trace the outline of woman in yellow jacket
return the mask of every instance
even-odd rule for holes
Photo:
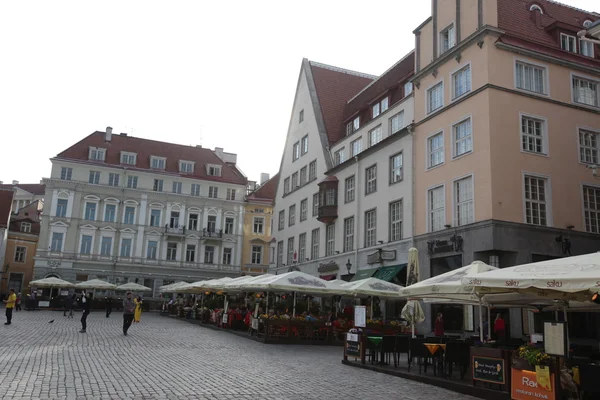
[[[138,297],[134,299],[135,307],[134,318],[134,322],[139,324],[142,311],[142,300],[141,296],[138,296]]]

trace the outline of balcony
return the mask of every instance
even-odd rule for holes
[[[177,227],[173,226],[173,227],[167,224],[164,229],[164,231],[167,236],[174,237],[180,237],[178,238],[184,237],[186,233],[186,229],[185,226],[179,226]]]
[[[337,219],[338,215],[337,205],[338,193],[338,179],[334,176],[330,176],[318,184],[319,188],[319,203],[317,219],[326,224],[331,224]]]
[[[217,230],[210,228],[204,228],[201,233],[202,237],[202,238],[207,239],[219,240],[223,239],[223,229]]]

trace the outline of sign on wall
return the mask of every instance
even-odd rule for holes
[[[472,361],[473,380],[474,380],[503,385],[505,384],[505,369],[504,360],[501,358],[497,358],[473,356]]]

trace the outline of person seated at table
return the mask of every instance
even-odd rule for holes
[[[443,315],[441,312],[437,314],[437,317],[435,323],[435,329],[434,333],[436,337],[440,337],[444,335],[444,326]]]
[[[312,321],[310,322],[316,321],[316,318],[313,317],[310,311],[306,313],[305,320],[308,321]]]

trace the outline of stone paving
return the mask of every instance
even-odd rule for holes
[[[151,313],[144,313],[140,324],[131,327],[128,337],[122,334],[122,315],[114,312],[108,320],[101,312],[92,312],[88,318],[88,329],[86,334],[79,333],[81,312],[72,319],[63,318],[62,312],[38,311],[32,312],[22,311],[14,314],[12,326],[0,325],[0,399],[144,399],[281,400],[338,399],[385,400],[475,399],[435,387],[386,375],[341,365],[342,350],[338,347],[267,345],[248,340],[225,332],[219,332]]]

